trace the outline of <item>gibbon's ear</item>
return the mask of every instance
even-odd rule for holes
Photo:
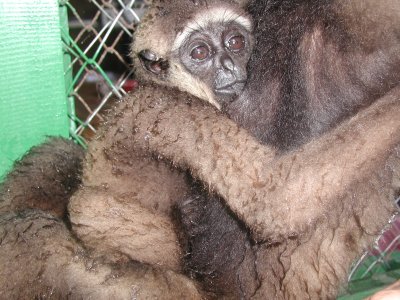
[[[147,49],[139,52],[138,56],[140,60],[143,67],[147,70],[157,75],[160,75],[168,69],[169,65],[168,61],[158,57],[155,53]]]

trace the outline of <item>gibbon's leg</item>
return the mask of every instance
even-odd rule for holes
[[[72,196],[69,206],[69,214],[72,230],[83,243],[97,256],[101,256],[111,262],[133,260],[171,270],[181,270],[181,252],[175,229],[175,225],[171,217],[171,208],[187,191],[186,175],[169,164],[157,160],[150,154],[142,151],[134,145],[133,139],[131,99],[127,98],[118,104],[110,113],[108,120],[99,130],[98,136],[89,143],[87,153],[83,167],[82,184],[78,191]]]
[[[155,213],[143,206],[132,198],[121,198],[106,191],[88,187],[80,189],[72,198],[69,208],[72,227],[74,232],[84,244],[86,248],[92,251],[93,256],[102,257],[113,262],[123,262],[136,261],[166,269],[177,271],[181,271],[181,258],[182,254],[179,244],[174,224],[169,216]]]
[[[12,212],[0,215],[0,299],[29,299],[36,298],[73,299],[130,299],[134,298],[143,299],[152,299],[156,298],[169,299],[201,299],[201,295],[191,280],[172,271],[164,271],[157,268],[133,262],[125,264],[106,264],[102,261],[91,258],[88,254],[76,241],[62,222],[50,215],[37,210],[21,211],[17,214]]]
[[[50,137],[43,143],[33,147],[19,160],[15,162],[13,168],[6,176],[4,180],[0,185],[0,212],[13,210],[18,211],[27,208],[38,208],[50,212],[55,215],[61,217],[65,216],[69,199],[79,186],[81,182],[82,165],[84,157],[84,149],[77,145],[73,141],[60,137]]]

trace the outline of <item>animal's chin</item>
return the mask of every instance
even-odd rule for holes
[[[243,90],[245,85],[245,81],[238,81],[233,83],[225,85],[221,87],[216,87],[214,90],[216,96],[218,100],[221,104],[225,102],[231,102],[236,99],[238,95],[240,95]]]

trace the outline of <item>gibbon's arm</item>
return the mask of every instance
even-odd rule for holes
[[[261,145],[233,122],[220,113],[190,96],[159,87],[154,89],[151,97],[140,97],[141,93],[148,95],[145,87],[135,94],[134,115],[134,130],[138,144],[159,157],[170,159],[176,165],[190,169],[194,176],[199,178],[224,198],[230,207],[250,228],[257,239],[273,239],[300,233],[321,218],[336,218],[335,209],[340,209],[334,201],[344,195],[348,187],[375,174],[377,169],[382,168],[395,147],[400,144],[400,89],[396,88],[374,104],[323,137],[308,144],[296,151],[279,156],[270,147]]]

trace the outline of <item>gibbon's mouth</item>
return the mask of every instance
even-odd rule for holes
[[[235,81],[228,84],[226,84],[220,87],[217,87],[214,89],[216,94],[225,95],[238,95],[243,90],[245,85],[245,81],[244,80],[242,81]]]

